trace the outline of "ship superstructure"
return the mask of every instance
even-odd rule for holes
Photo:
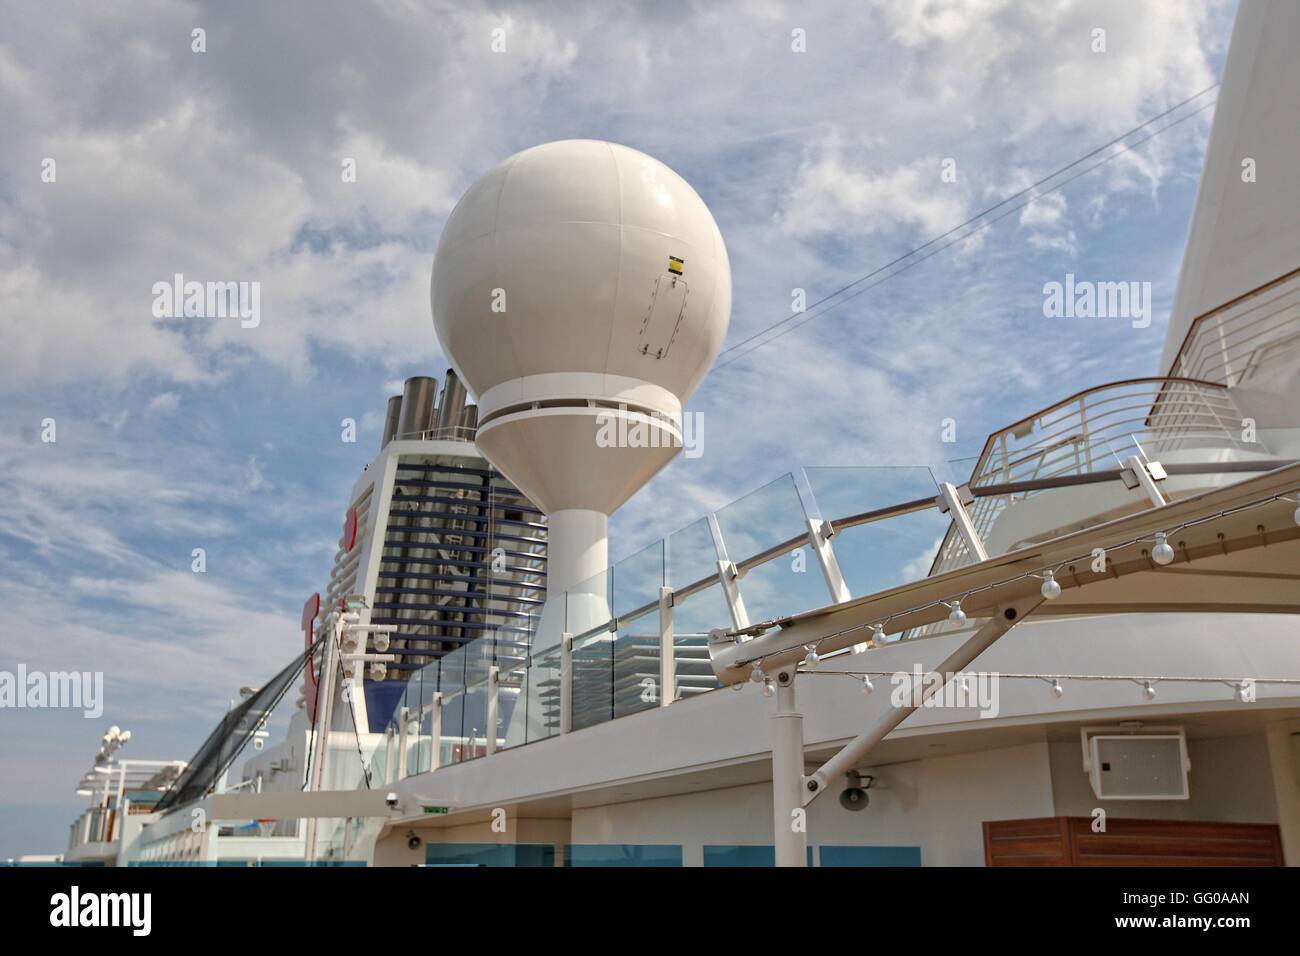
[[[1285,171],[1300,147],[1289,90],[1300,88],[1300,65],[1287,45],[1300,31],[1300,6],[1267,1],[1240,8],[1164,355],[1153,377],[1101,384],[1032,412],[992,434],[965,479],[918,468],[800,469],[689,523],[622,562],[606,566],[606,517],[671,456],[600,446],[600,420],[644,421],[680,437],[680,403],[718,347],[726,310],[690,309],[699,253],[706,252],[705,286],[719,295],[725,265],[692,190],[654,161],[635,177],[639,154],[606,144],[552,144],[511,159],[476,186],[452,219],[454,278],[435,283],[434,310],[453,363],[475,369],[503,478],[479,455],[456,372],[435,403],[431,380],[414,378],[390,405],[383,449],[354,486],[329,587],[303,610],[307,679],[286,740],[247,759],[234,787],[204,786],[191,802],[213,821],[198,845],[175,809],[149,820],[131,852],[155,859],[251,859],[257,847],[221,834],[235,814],[269,821],[264,837],[297,859],[400,865],[577,865],[1300,864],[1300,658],[1294,638],[1300,591],[1300,187]],[[561,518],[562,581],[545,581],[548,522],[520,489],[529,489]],[[505,330],[537,347],[523,357],[484,352],[495,322],[522,322]],[[684,226],[649,228],[682,203]],[[1274,175],[1242,179],[1242,156]],[[557,334],[576,327],[577,354]],[[576,269],[571,283],[546,269]]]

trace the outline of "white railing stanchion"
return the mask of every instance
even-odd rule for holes
[[[573,635],[566,632],[561,635],[560,712],[560,734],[569,734],[572,730],[573,704]]]
[[[659,590],[659,634],[660,656],[659,707],[669,706],[676,698],[675,648],[673,622],[673,593],[672,588],[661,586]]]
[[[487,686],[486,733],[486,756],[495,755],[497,748],[497,727],[499,720],[499,668],[493,664],[489,670]]]

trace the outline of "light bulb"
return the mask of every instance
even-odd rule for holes
[[[1146,699],[1151,700],[1155,698],[1156,694],[1156,690],[1152,682],[1148,681],[1144,683],[1143,690],[1143,695]]]
[[[1300,507],[1297,508],[1294,514],[1294,519],[1296,524],[1300,526]]]
[[[872,693],[874,689],[874,685],[871,679],[870,675],[863,675],[863,683],[862,690],[864,694],[868,694]]]
[[[967,617],[961,606],[960,600],[956,600],[949,605],[950,609],[950,613],[948,617],[948,622],[959,625],[966,623]]]
[[[761,683],[766,680],[766,676],[762,670],[761,663],[756,661],[754,664],[750,679],[753,683]]]
[[[807,654],[804,659],[804,664],[806,669],[809,670],[815,669],[820,659],[814,647],[809,649]]]
[[[1174,549],[1168,544],[1166,535],[1163,531],[1156,534],[1156,542],[1151,552],[1151,558],[1155,563],[1163,566],[1169,564],[1174,560],[1175,554]]]
[[[1058,699],[1063,697],[1064,689],[1059,680],[1053,680],[1051,687],[1051,690],[1053,697]]]
[[[1252,695],[1250,686],[1247,682],[1243,681],[1239,686],[1237,693],[1238,699],[1243,703],[1248,703],[1252,702]]]
[[[886,637],[882,624],[877,623],[873,625],[871,641],[874,646],[879,647],[885,643]]]
[[[1053,571],[1048,570],[1043,573],[1043,583],[1041,589],[1041,593],[1044,598],[1050,600],[1059,597],[1061,593],[1061,585],[1055,580]]]
[[[775,692],[774,682],[769,678],[766,678],[763,683],[763,693],[765,697],[772,697]]]

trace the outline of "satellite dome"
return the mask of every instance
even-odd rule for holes
[[[603,521],[680,451],[681,406],[701,382],[722,344],[730,316],[730,269],[723,238],[708,208],[690,185],[659,160],[624,146],[589,139],[542,144],[511,156],[471,186],[448,218],[434,258],[431,295],[435,331],[453,366],[479,402],[478,448],[551,518],[551,588],[567,587],[592,568],[604,571]],[[598,436],[613,416],[651,436],[638,447],[611,447]]]

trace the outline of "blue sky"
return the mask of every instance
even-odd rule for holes
[[[260,683],[298,650],[301,601],[325,582],[349,488],[377,447],[384,401],[403,377],[446,369],[428,311],[428,273],[441,226],[462,190],[503,158],[534,143],[581,136],[622,142],[660,158],[692,183],[716,215],[732,258],[734,298],[729,344],[789,315],[792,288],[815,300],[1218,80],[1230,31],[1233,3],[979,2],[699,5],[185,3],[149,0],[124,11],[97,4],[0,4],[0,99],[7,124],[0,151],[0,597],[0,668],[104,670],[108,704],[99,722],[64,711],[0,711],[0,855],[61,849],[81,800],[71,792],[109,722],[132,729],[134,757],[188,757],[241,684]],[[986,433],[1085,386],[1156,372],[1212,110],[709,377],[688,406],[706,417],[704,456],[672,464],[614,519],[612,553],[622,556],[795,468],[817,465],[930,465],[978,452]],[[1042,285],[1065,277],[1152,282],[1156,321],[1140,331],[1122,320],[1045,320]],[[262,283],[262,324],[253,330],[231,320],[154,320],[151,287],[179,272],[191,278]],[[339,440],[344,417],[360,423],[356,444]],[[55,445],[37,438],[44,418],[58,421]],[[341,182],[341,158],[357,160],[357,183]],[[957,420],[957,444],[939,441],[945,417]],[[206,574],[189,571],[194,547],[207,550]],[[57,182],[41,182],[44,158],[57,160]],[[191,51],[192,29],[206,29],[206,53]],[[945,158],[956,161],[956,183],[939,178]],[[492,53],[492,30],[505,30],[506,51]],[[1106,29],[1106,52],[1091,50],[1095,28]],[[791,50],[792,30],[805,31],[806,53]]]

